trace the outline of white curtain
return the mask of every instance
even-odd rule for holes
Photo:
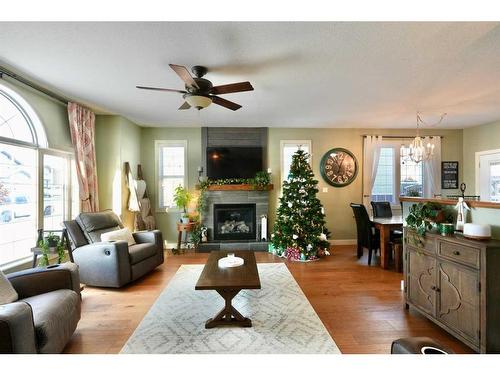
[[[372,192],[377,172],[378,165],[380,156],[380,152],[382,145],[382,136],[364,136],[363,163],[363,203],[369,211],[370,205]]]
[[[430,144],[434,144],[434,153],[433,157],[428,160],[424,162],[423,170],[424,176],[424,181],[423,194],[425,198],[434,198],[435,195],[441,195],[441,137],[437,136],[438,137],[424,137],[424,145]]]

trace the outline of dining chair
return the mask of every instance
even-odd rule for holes
[[[359,259],[363,253],[363,248],[368,248],[368,265],[371,265],[372,253],[375,249],[375,251],[380,248],[380,239],[379,232],[375,228],[369,217],[368,213],[364,205],[355,203],[351,203],[350,205],[353,211],[355,217],[357,229],[357,255]]]
[[[389,218],[393,216],[393,215],[390,203],[390,202],[383,201],[385,202],[376,202],[372,201],[371,204],[373,211],[373,217],[376,218]]]
[[[400,255],[399,253],[402,242],[402,238],[403,234],[402,230],[397,229],[391,230],[390,237],[390,245],[393,253],[391,258],[395,260],[396,270],[398,273],[398,267]],[[390,202],[385,201],[377,202],[371,201],[371,204],[374,218],[392,218],[393,215]]]

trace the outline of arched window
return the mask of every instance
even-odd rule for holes
[[[79,199],[72,199],[78,193],[77,189],[72,189],[74,178],[72,171],[73,158],[71,154],[49,149],[45,130],[38,116],[29,104],[18,94],[7,86],[0,84],[0,265],[5,265],[31,256],[30,249],[36,245],[37,229],[52,230],[60,230],[62,222],[78,212]],[[75,207],[71,201],[77,202]]]
[[[36,147],[47,148],[48,144],[44,129],[37,115],[28,103],[18,94],[4,85],[0,85],[0,137],[13,142],[35,146]]]

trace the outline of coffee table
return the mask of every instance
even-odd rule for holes
[[[243,316],[232,305],[232,299],[243,289],[261,289],[261,286],[256,263],[254,252],[248,251],[212,251],[194,289],[197,290],[215,290],[225,299],[225,307],[216,315],[212,318],[207,320],[205,326],[208,329],[223,325],[231,325],[243,327],[252,327],[251,319]],[[233,252],[236,256],[244,259],[244,265],[238,267],[226,268],[219,268],[218,264],[218,260],[226,255]]]

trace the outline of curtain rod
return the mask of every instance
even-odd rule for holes
[[[413,139],[416,137],[414,136],[388,136],[382,135],[381,134],[382,138],[397,139]],[[428,137],[426,136],[433,137],[437,137],[444,138],[444,136],[438,135],[422,135],[422,137]],[[369,134],[365,134],[361,136],[363,137],[372,136],[376,136],[378,135]]]
[[[61,96],[55,93],[36,84],[25,78],[20,76],[4,67],[0,65],[0,78],[4,79],[4,75],[9,77],[19,82],[56,100],[66,105],[68,104],[68,100]]]

